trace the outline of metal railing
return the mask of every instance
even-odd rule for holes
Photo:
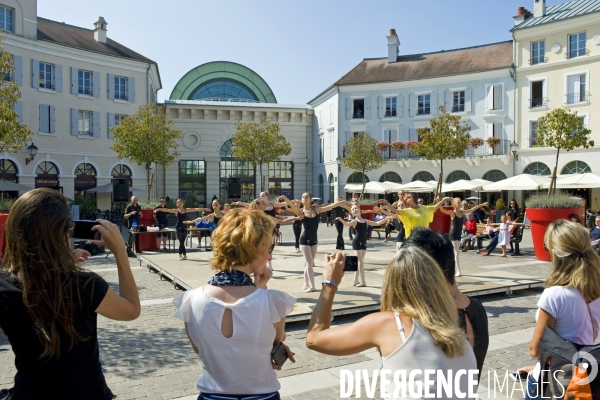
[[[78,92],[78,94],[87,95],[91,96],[92,95],[92,91],[91,88],[89,88],[79,87]]]
[[[576,93],[566,94],[566,104],[570,104],[582,102],[588,102],[589,100],[589,92],[585,92],[583,93]]]
[[[546,62],[546,58],[543,56],[532,56],[529,62],[530,65],[535,65],[539,64],[544,63]]]
[[[93,136],[93,132],[91,131],[78,131],[78,135],[81,136]]]
[[[510,154],[510,148],[511,140],[500,140],[497,146],[491,148],[484,139],[484,144],[476,148],[473,148],[469,146],[465,152],[465,157],[479,157],[491,155],[506,155]]]
[[[545,107],[547,106],[548,98],[546,97],[535,97],[537,98],[533,98],[529,99],[530,107],[531,108]]]
[[[128,100],[127,94],[123,92],[115,92],[114,94],[114,98],[116,99],[123,100]]]
[[[585,48],[583,49],[575,49],[569,50],[567,54],[567,58],[569,59],[581,56],[585,56],[587,53],[587,52]]]
[[[465,110],[465,106],[464,104],[461,104],[457,105],[453,105],[451,111],[452,112],[464,112]]]

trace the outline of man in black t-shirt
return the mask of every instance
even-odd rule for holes
[[[136,196],[131,196],[131,203],[126,209],[124,217],[128,220],[128,227],[131,231],[132,225],[133,227],[134,221],[139,227],[141,216],[142,216],[141,207],[138,203],[138,200]],[[142,253],[139,248],[139,234],[129,236],[134,236],[135,242],[135,247],[136,253]]]
[[[154,212],[154,217],[157,225],[161,230],[167,228],[168,224],[168,216],[166,212],[162,211],[155,211],[161,208],[165,208],[166,202],[165,198],[161,197],[159,200],[159,206],[155,207]],[[166,245],[167,237],[168,233],[164,232],[162,233],[157,233],[157,246],[160,251],[160,249],[161,237],[163,246],[162,250],[166,252],[167,250]]]

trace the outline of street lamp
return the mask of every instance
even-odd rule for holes
[[[26,158],[26,165],[28,165],[34,158],[37,153],[38,148],[32,143],[31,145],[27,147],[28,154],[30,155],[30,158]]]
[[[517,151],[519,147],[519,145],[514,141],[510,144],[510,148],[513,155],[515,159],[515,161],[518,161],[518,158]]]
[[[336,162],[338,166],[338,172],[341,172],[342,158],[338,155],[336,159]]]

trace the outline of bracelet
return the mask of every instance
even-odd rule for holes
[[[337,284],[333,280],[327,279],[323,279],[322,285],[323,284],[327,284],[333,286],[335,288],[337,288]]]

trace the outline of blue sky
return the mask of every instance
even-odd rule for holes
[[[101,14],[108,23],[108,36],[157,62],[160,69],[163,88],[159,93],[159,100],[168,99],[175,84],[190,69],[210,61],[224,60],[240,63],[252,69],[265,79],[281,104],[305,104],[365,58],[387,57],[386,36],[390,28],[395,28],[401,41],[401,55],[452,49],[509,40],[517,7],[524,6],[533,12],[533,0],[328,0],[305,0],[292,2],[287,0],[171,0],[167,2],[152,0],[85,0],[38,0],[38,16],[90,29]],[[565,1],[547,0],[548,7]]]

